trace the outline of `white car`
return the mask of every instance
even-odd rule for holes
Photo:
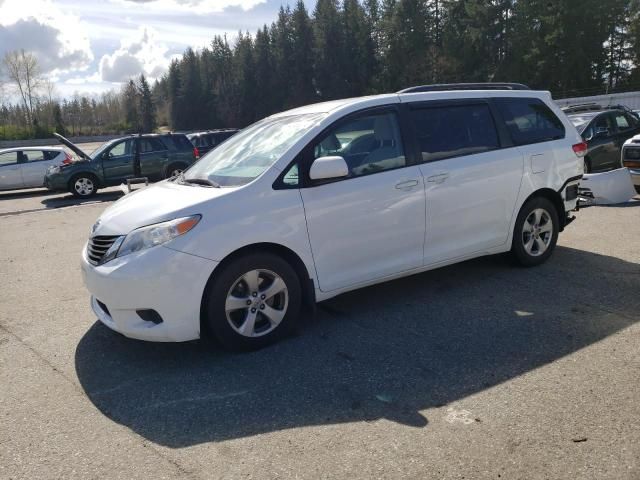
[[[419,86],[393,94],[339,100],[306,106],[270,116],[242,130],[195,163],[184,174],[125,196],[100,215],[82,255],[82,269],[94,312],[105,325],[129,337],[157,341],[188,341],[210,333],[229,349],[256,349],[276,340],[291,331],[303,307],[358,288],[477,257],[509,251],[524,266],[538,265],[548,259],[563,228],[572,220],[587,147],[567,117],[554,105],[548,92],[532,91],[518,84]]]
[[[44,178],[47,170],[50,166],[59,165],[65,162],[71,162],[72,158],[64,149],[57,147],[19,147],[19,148],[0,149],[0,190],[10,190],[26,188],[36,188],[44,186]]]
[[[625,141],[621,151],[621,166],[628,168],[632,182],[637,192],[640,193],[640,135],[637,135]]]

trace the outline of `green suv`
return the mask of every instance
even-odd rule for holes
[[[184,134],[141,134],[115,139],[104,144],[89,155],[67,139],[56,133],[58,140],[73,151],[80,159],[50,167],[45,175],[44,184],[50,190],[71,192],[76,197],[85,198],[94,195],[99,188],[117,185],[133,178],[145,177],[152,181],[162,180],[179,174],[196,160],[196,156],[193,145]]]

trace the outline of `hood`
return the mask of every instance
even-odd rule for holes
[[[54,136],[58,139],[58,141],[73,151],[77,155],[81,158],[85,160],[91,160],[91,157],[73,143],[63,136],[59,134],[54,132]]]
[[[124,235],[137,228],[148,225],[184,216],[203,213],[201,205],[208,201],[228,194],[236,190],[235,188],[212,188],[194,185],[180,185],[168,181],[164,181],[128,194],[106,209],[95,224],[91,235]]]

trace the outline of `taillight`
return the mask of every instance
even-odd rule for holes
[[[62,162],[62,164],[67,165],[71,164],[73,160],[69,153],[65,152],[65,158]]]
[[[586,142],[580,142],[582,143],[574,144],[572,147],[573,150],[577,157],[583,157],[587,154],[588,146]]]
[[[197,159],[199,159],[200,156],[199,151],[197,147],[194,147],[193,150],[194,157]]]

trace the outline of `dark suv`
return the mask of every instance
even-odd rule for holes
[[[89,197],[95,194],[99,188],[116,185],[132,178],[145,177],[152,181],[156,181],[177,175],[196,161],[196,149],[184,134],[170,134],[148,134],[136,135],[115,139],[104,144],[89,155],[61,135],[55,134],[59,141],[71,149],[81,159],[66,164],[50,167],[45,176],[44,184],[49,190],[70,191],[75,197]]]
[[[622,146],[626,140],[640,133],[640,120],[634,113],[622,106],[600,107],[596,105],[587,105],[570,107],[563,109],[580,134],[588,145],[588,149],[584,164],[585,173],[608,171],[620,167],[620,159]]]
[[[239,131],[236,129],[218,129],[216,130],[212,130],[201,132],[197,132],[189,134],[187,136],[197,150],[197,155],[202,156],[220,144],[220,143]]]

